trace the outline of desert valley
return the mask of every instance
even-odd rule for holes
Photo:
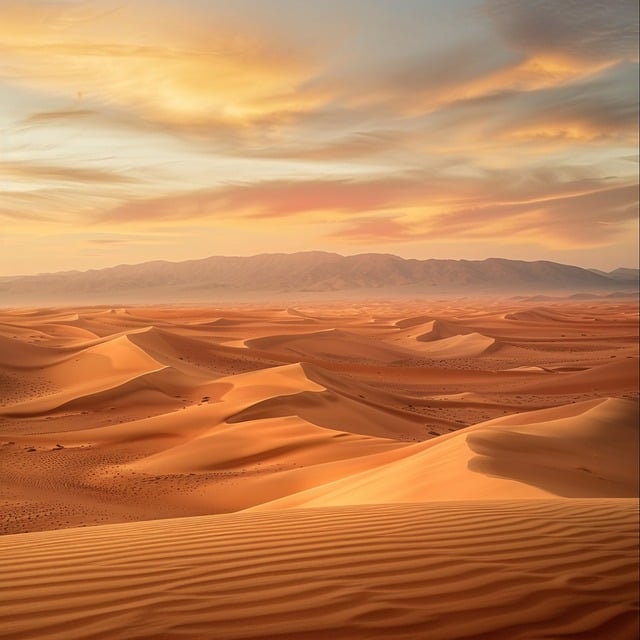
[[[0,636],[8,638],[325,638],[482,638],[633,637],[637,627],[638,363],[638,309],[636,301],[551,299],[544,301],[467,298],[280,306],[249,305],[5,309],[0,315],[0,493],[2,504]]]

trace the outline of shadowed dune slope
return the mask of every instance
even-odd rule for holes
[[[559,376],[555,375],[552,380],[546,379],[526,383],[518,388],[523,391],[546,394],[566,394],[578,391],[593,390],[604,392],[610,390],[623,388],[638,389],[640,382],[640,371],[637,358],[626,358],[613,361],[580,371],[564,373]]]
[[[210,470],[242,469],[258,464],[287,464],[292,458],[297,466],[309,467],[331,461],[369,455],[401,446],[392,441],[357,435],[319,427],[296,416],[245,421],[237,425],[221,424],[207,435],[203,435],[182,445],[162,452],[131,465],[135,470],[156,473],[174,473]]]
[[[447,499],[636,496],[637,466],[632,462],[637,443],[634,409],[638,394],[638,309],[631,302],[527,302],[421,298],[411,301],[308,303],[285,306],[84,307],[73,309],[3,310],[0,314],[0,529],[4,534],[136,520],[213,514],[246,509],[280,510],[285,507],[384,502],[418,502]]]
[[[359,362],[376,362],[389,363],[406,358],[411,355],[411,351],[397,346],[392,346],[368,337],[363,337],[347,331],[332,329],[330,330],[299,335],[289,335],[260,338],[246,341],[246,347],[263,350],[269,352],[290,354],[302,359],[319,358],[336,359]]]
[[[299,416],[317,425],[342,431],[383,438],[406,436],[423,436],[425,430],[424,419],[420,416],[399,408],[399,402],[397,397],[353,380],[334,372],[328,372],[310,364],[304,363],[299,366],[307,379],[326,388],[322,390],[304,391],[293,394],[272,396],[254,404],[229,417],[227,421],[231,423],[239,423],[243,421],[293,415]]]
[[[457,335],[428,342],[422,342],[417,339],[415,348],[422,354],[426,355],[433,358],[454,358],[479,356],[491,350],[495,350],[499,346],[494,339],[476,332],[472,333]]]
[[[639,533],[634,500],[552,500],[439,502],[430,504],[380,505],[196,517],[7,536],[0,539],[3,568],[0,578],[0,626],[6,639],[19,640],[139,639],[143,638],[245,640],[339,638],[345,640],[393,638],[400,640],[579,638],[633,638],[637,629],[638,571],[633,559]]]
[[[55,381],[58,390],[51,394],[44,395],[36,400],[16,404],[10,408],[11,413],[27,415],[45,412],[69,403],[74,403],[84,397],[106,391],[122,385],[140,376],[161,371],[165,367],[136,345],[124,334],[67,355],[62,359],[39,368],[40,374],[51,381]]]
[[[68,357],[68,353],[54,348],[30,344],[16,338],[0,335],[0,366],[4,368],[21,370],[36,369],[49,366]]]
[[[256,508],[308,507],[453,499],[502,498],[539,498],[551,496],[582,497],[633,497],[638,495],[638,407],[636,403],[613,399],[602,401],[589,401],[570,406],[505,417],[472,426],[449,435],[408,447],[403,451],[407,454],[400,459]]]

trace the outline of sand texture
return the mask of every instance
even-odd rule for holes
[[[0,638],[214,638],[345,639],[394,638],[637,638],[638,630],[638,304],[617,300],[529,301],[456,300],[318,304],[277,307],[233,306],[97,307],[0,310]]]
[[[0,583],[2,598],[0,614],[6,638],[79,638],[331,638],[547,638],[568,637],[633,638],[637,623],[638,572],[632,561],[638,535],[635,501],[622,499],[463,501],[294,510],[271,513],[195,517],[0,537],[4,565]]]

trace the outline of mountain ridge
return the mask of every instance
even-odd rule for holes
[[[608,273],[544,260],[528,261],[493,258],[481,260],[407,259],[391,254],[370,253],[347,256],[329,252],[310,251],[294,253],[265,253],[247,257],[231,256],[214,256],[177,262],[158,260],[131,265],[125,264],[105,268],[0,278],[0,305],[17,301],[47,301],[61,298],[97,302],[140,297],[157,301],[203,301],[220,295],[279,294],[317,294],[394,290],[398,293],[478,293],[607,292],[637,288],[637,270],[620,268]]]

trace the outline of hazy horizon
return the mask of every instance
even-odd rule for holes
[[[474,259],[460,258],[456,259],[450,258],[410,258],[393,253],[385,252],[374,252],[350,253],[335,251],[317,249],[313,250],[284,252],[265,252],[242,255],[238,254],[215,254],[194,257],[177,260],[171,260],[159,258],[142,262],[125,262],[97,267],[87,266],[81,269],[61,269],[53,271],[45,271],[29,273],[0,273],[0,278],[23,277],[55,274],[60,273],[95,271],[112,268],[128,266],[136,266],[153,262],[178,263],[192,261],[206,260],[210,258],[250,258],[265,255],[290,255],[310,253],[332,254],[347,258],[365,255],[388,255],[406,260],[413,259],[423,261],[432,259],[441,260],[482,261],[495,259],[518,260],[514,258],[506,258],[497,255],[487,256],[486,258]],[[638,269],[625,265],[619,265],[613,269],[599,270],[605,273],[609,273],[618,269]],[[582,265],[575,265],[550,261],[569,266],[575,266],[588,270],[598,270],[598,268]],[[535,262],[538,260],[522,260],[526,262]]]
[[[610,2],[465,0],[449,3],[426,0],[302,3],[291,0],[152,1],[6,0],[2,3],[0,83],[4,100],[0,106],[2,198],[0,205],[0,275],[22,275],[211,256],[323,250],[342,254],[389,253],[407,258],[544,260],[603,270],[638,266],[638,5],[626,0]]]

